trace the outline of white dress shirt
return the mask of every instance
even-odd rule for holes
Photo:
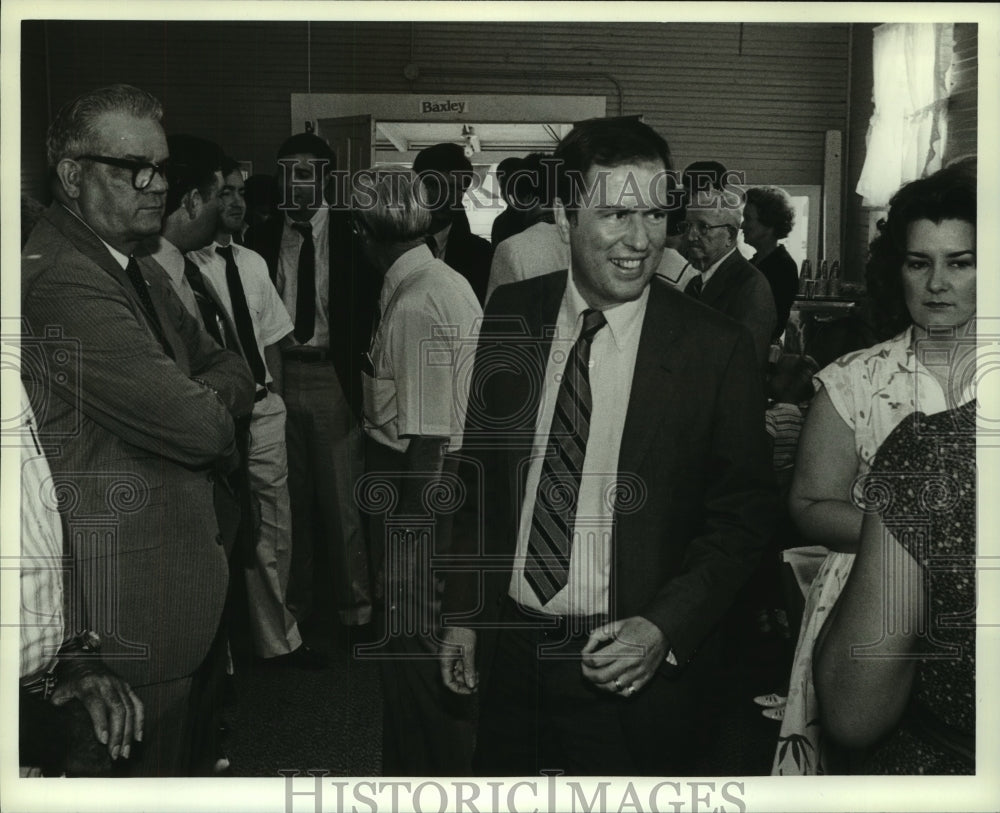
[[[268,368],[264,351],[266,347],[275,344],[294,330],[294,325],[270,278],[265,259],[255,251],[231,242],[234,258],[236,262],[251,318],[258,351],[265,366],[265,384],[273,380]],[[204,248],[189,254],[190,259],[196,263],[208,283],[216,293],[219,301],[234,325],[235,319],[226,274],[226,261],[215,250],[222,246],[217,241]]]
[[[509,594],[519,604],[547,613],[561,615],[595,615],[608,613],[615,486],[618,479],[618,458],[642,325],[649,296],[648,285],[638,299],[603,311],[608,324],[596,333],[591,346],[589,376],[593,407],[575,519],[568,582],[543,608],[523,573],[537,491],[562,374],[570,352],[583,326],[582,312],[589,307],[574,284],[570,273],[556,324],[556,335],[551,346],[538,410],[532,456],[526,479],[513,572]]]
[[[329,349],[328,309],[330,272],[329,239],[329,210],[325,202],[315,213],[309,221],[312,227],[315,263],[315,318],[313,335],[304,345]],[[296,318],[296,306],[298,290],[298,263],[303,240],[302,234],[292,226],[293,222],[286,214],[281,240],[275,286],[293,323]]]

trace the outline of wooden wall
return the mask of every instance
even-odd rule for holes
[[[25,22],[25,36],[47,43],[47,93],[26,93],[24,105],[45,114],[83,90],[116,81],[133,83],[157,95],[165,105],[167,132],[187,131],[215,138],[237,157],[268,168],[278,143],[289,134],[289,95],[293,92],[338,92],[607,94],[608,114],[640,114],[668,138],[679,167],[697,159],[715,159],[747,173],[748,181],[818,184],[822,181],[823,134],[828,129],[846,130],[848,26],[785,24],[669,24],[513,23],[97,22]],[[25,163],[37,162],[44,154],[34,133],[24,144]],[[410,62],[420,67],[419,79],[406,81],[402,69]]]
[[[107,22],[47,21],[22,24],[22,184],[27,192],[45,198],[44,128],[54,109],[81,91],[112,82],[129,82],[155,93],[165,105],[167,132],[191,132],[216,139],[238,159],[253,161],[258,171],[269,171],[276,146],[289,134],[291,92],[398,93],[605,94],[608,114],[640,114],[669,140],[678,168],[698,159],[714,159],[745,173],[748,183],[822,184],[824,131],[844,131],[843,267],[847,278],[861,278],[867,244],[867,214],[854,190],[863,164],[865,136],[871,112],[871,24],[646,23],[642,24],[553,23],[187,22]],[[956,24],[955,87],[948,158],[976,151],[976,25]],[[417,65],[420,77],[409,82],[402,71],[407,64]]]

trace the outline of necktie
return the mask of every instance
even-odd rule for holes
[[[308,223],[294,223],[292,227],[302,235],[302,245],[300,251],[297,272],[296,314],[294,336],[301,343],[306,343],[313,337],[315,324],[315,251],[312,232],[312,225]]]
[[[703,288],[703,279],[700,273],[693,277],[685,288],[684,293],[696,299],[700,299]]]
[[[154,333],[157,337],[166,355],[172,359],[176,358],[167,340],[153,303],[147,284],[141,273],[139,266],[134,257],[130,257],[126,268],[126,272],[145,312]]]
[[[186,257],[184,263],[184,274],[193,292],[206,330],[220,346],[226,347],[227,343],[223,336],[223,329],[224,321],[214,300],[209,294],[200,271],[195,263]]]
[[[215,252],[225,260],[226,268],[226,278],[233,311],[233,316],[244,355],[253,374],[255,382],[260,386],[265,386],[266,373],[264,364],[259,352],[248,305],[231,245],[216,247]]]
[[[558,393],[533,512],[524,576],[543,605],[567,584],[573,530],[592,409],[592,400],[589,379],[589,361],[591,344],[595,335],[606,323],[603,312],[587,309],[583,315],[583,328],[568,357]]]
[[[425,238],[425,243],[435,258],[437,257],[438,249],[436,241],[432,235],[426,235]]]

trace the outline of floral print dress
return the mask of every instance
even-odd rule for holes
[[[859,464],[851,500],[862,506],[861,483],[879,447],[899,423],[918,409],[928,415],[944,411],[948,406],[943,390],[932,374],[922,365],[913,349],[912,327],[894,338],[866,349],[843,356],[818,373],[815,379],[817,387],[825,389],[836,411],[853,431]],[[813,679],[813,647],[828,614],[844,587],[854,561],[854,554],[830,552],[821,566],[806,597],[801,629],[794,656],[787,701],[772,768],[772,775],[814,775],[827,773],[827,754],[824,746]]]

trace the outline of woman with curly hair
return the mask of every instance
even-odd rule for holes
[[[882,442],[913,412],[935,415],[972,401],[976,299],[976,176],[966,167],[953,167],[904,186],[893,196],[886,225],[872,246],[868,270],[869,287],[900,332],[890,340],[840,358],[817,374],[818,389],[802,433],[789,503],[792,518],[807,543],[824,545],[830,552],[809,589],[791,676],[789,695],[772,774],[828,773],[844,769],[831,760],[834,750],[824,732],[813,679],[813,646],[849,575],[861,539],[864,503],[861,482]],[[872,699],[854,696],[844,702],[868,702]],[[833,732],[844,742],[842,730]]]
[[[773,340],[777,340],[785,330],[791,307],[798,289],[798,270],[796,264],[783,245],[778,242],[789,235],[794,225],[794,210],[790,199],[786,192],[777,186],[751,187],[746,192],[742,229],[744,241],[757,251],[750,261],[763,273],[770,285],[775,302],[777,319]]]

